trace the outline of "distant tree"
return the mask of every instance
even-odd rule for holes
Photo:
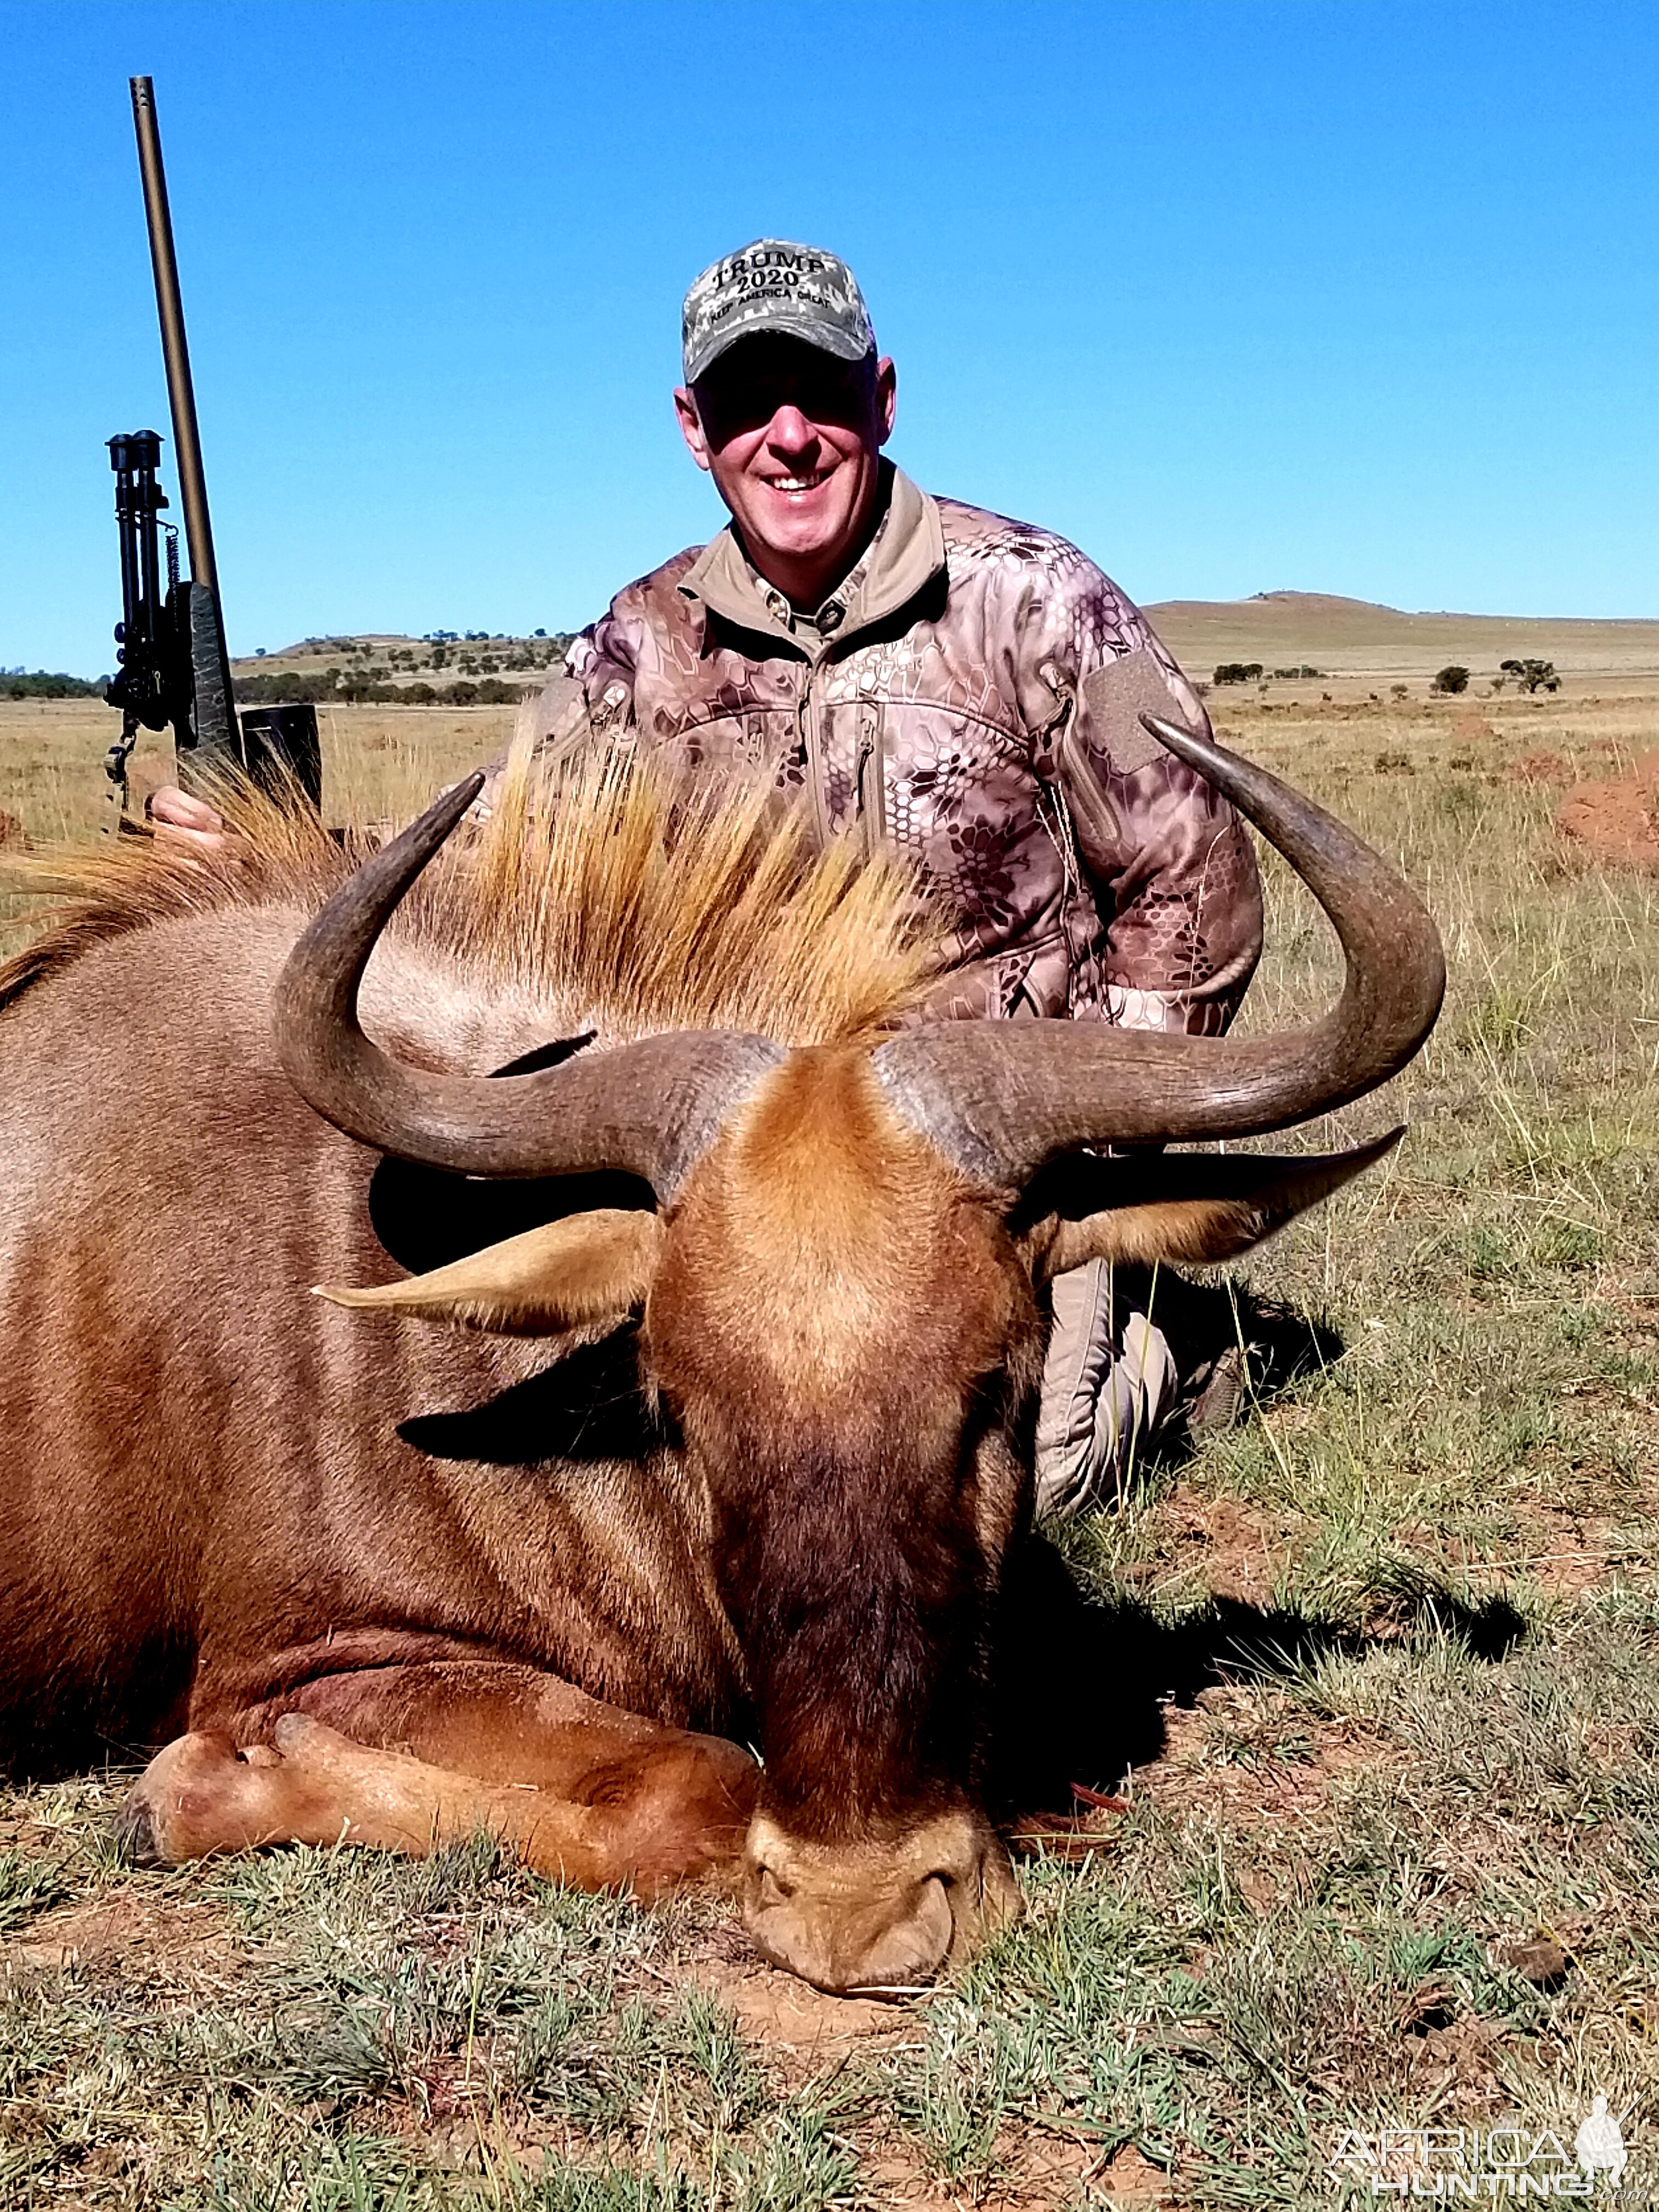
[[[1217,685],[1258,681],[1263,675],[1263,665],[1259,663],[1231,663],[1217,665],[1212,679]]]
[[[44,698],[55,699],[102,696],[104,679],[81,679],[62,672],[26,672],[20,666],[0,672],[0,695],[10,699]]]
[[[1467,690],[1470,677],[1469,669],[1459,665],[1449,665],[1438,672],[1432,680],[1430,690],[1433,692],[1443,696],[1460,694]]]
[[[1559,689],[1559,682],[1553,662],[1530,658],[1505,659],[1499,665],[1503,672],[1514,678],[1520,689],[1534,695],[1540,688],[1553,693]]]
[[[1395,684],[1390,687],[1392,698],[1396,701],[1403,701],[1409,696],[1409,686],[1404,684]]]
[[[313,672],[279,671],[234,677],[233,680],[233,696],[238,703],[250,704],[319,702],[343,696],[336,691],[331,672],[320,675]]]

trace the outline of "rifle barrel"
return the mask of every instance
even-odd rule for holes
[[[206,586],[218,600],[217,576],[168,202],[151,78],[136,76],[130,82],[173,432],[175,454],[193,580]]]

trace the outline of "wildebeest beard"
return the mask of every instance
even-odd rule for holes
[[[793,1834],[830,1844],[866,1838],[979,1797],[990,1635],[1000,1577],[1002,1545],[983,1540],[973,1447],[923,1462],[898,1419],[872,1419],[859,1435],[768,1435],[762,1422],[731,1437],[714,1482],[719,1587],[744,1655],[760,1729],[763,1804]],[[979,1457],[996,1462],[991,1478],[1017,1480],[1006,1441],[996,1431],[979,1440]]]

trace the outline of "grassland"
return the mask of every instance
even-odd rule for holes
[[[1659,745],[1653,689],[1589,674],[1548,701],[1213,700],[1224,732],[1350,817],[1420,886],[1442,923],[1453,980],[1431,1046],[1390,1091],[1305,1133],[1312,1145],[1409,1121],[1392,1163],[1260,1256],[1252,1285],[1322,1321],[1345,1349],[1192,1455],[1146,1465],[1126,1500],[1059,1535],[1109,1654],[1082,1683],[1137,1748],[1089,1858],[1029,1858],[1025,1923],[934,1996],[893,2008],[826,2000],[758,1966],[722,1905],[697,1897],[656,1910],[562,1893],[472,1850],[415,1865],[348,1852],[293,1851],[150,1875],[118,1866],[106,1841],[121,1773],[0,1796],[0,2203],[254,2212],[669,2211],[842,2206],[1298,2205],[1370,2199],[1327,2174],[1344,2131],[1389,2127],[1575,2129],[1598,2089],[1625,2118],[1630,2203],[1659,2198],[1659,877],[1603,870],[1553,828],[1559,793]],[[325,719],[336,779],[409,795],[497,746],[507,716],[365,710]],[[99,713],[18,708],[0,726],[0,805],[39,836],[96,816]],[[1304,896],[1273,866],[1268,952],[1248,1019],[1291,1018],[1329,989],[1334,956]],[[1071,1647],[1051,1656],[1057,1686],[1079,1668]]]
[[[1261,662],[1267,670],[1310,663],[1328,672],[1340,698],[1363,685],[1401,680],[1421,684],[1448,663],[1466,665],[1478,684],[1495,673],[1505,658],[1552,660],[1563,674],[1617,689],[1659,678],[1659,621],[1568,620],[1408,612],[1364,601],[1302,592],[1270,592],[1235,602],[1170,601],[1148,609],[1159,633],[1187,668],[1201,677],[1220,662]],[[1274,696],[1319,696],[1316,685],[1275,684]]]
[[[508,744],[514,720],[514,708],[324,707],[318,709],[327,799],[334,818],[373,817],[415,808],[441,783],[496,757]],[[0,850],[27,842],[39,845],[113,831],[118,818],[114,790],[103,770],[103,755],[119,732],[119,717],[99,701],[0,702]],[[136,812],[144,793],[177,777],[170,731],[160,738],[144,732],[129,765]],[[0,927],[23,911],[15,899],[9,908],[0,900]]]

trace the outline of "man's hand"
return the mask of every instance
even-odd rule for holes
[[[211,805],[173,786],[157,787],[148,802],[147,811],[159,842],[177,851],[217,851],[222,849],[228,835],[222,816]]]

